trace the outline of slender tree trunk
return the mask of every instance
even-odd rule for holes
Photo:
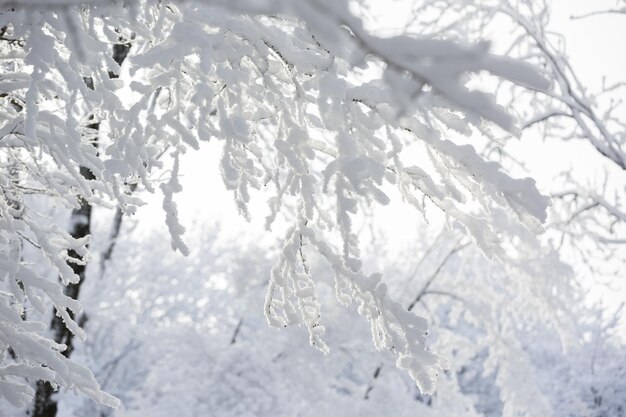
[[[33,411],[33,417],[55,417],[57,413],[57,401],[51,398],[54,390],[50,383],[46,381],[38,381]],[[90,234],[92,207],[88,202],[82,200],[80,207],[72,212],[71,219],[71,227],[70,234],[75,238],[82,238]],[[60,317],[54,315],[50,327],[54,341],[58,343],[65,344],[67,347],[63,353],[66,357],[70,356],[74,348],[73,343],[74,339],[73,335],[67,328]],[[86,264],[69,263],[75,273],[81,280],[74,284],[69,284],[65,289],[65,294],[71,298],[78,299],[81,287],[85,280]],[[81,167],[80,171],[84,178],[89,179],[94,179],[93,174],[87,168]],[[78,254],[71,249],[68,253],[69,257],[79,258]],[[70,317],[74,318],[73,312],[69,311]]]
[[[57,401],[51,397],[55,391],[51,384],[46,381],[38,381],[32,411],[32,417],[56,417],[58,406]],[[71,215],[70,233],[77,240],[91,234],[92,207],[86,200],[81,199],[79,208],[74,210]],[[50,327],[54,341],[67,346],[66,350],[61,353],[69,358],[73,351],[74,336],[65,325],[60,317],[54,314]],[[81,287],[85,281],[87,264],[68,262],[68,264],[79,278],[79,282],[65,286],[65,294],[74,299],[79,299]],[[113,58],[120,66],[126,57],[131,45],[127,43],[113,46]],[[94,131],[96,138],[93,145],[98,146],[97,136],[101,125],[97,121],[85,127]],[[87,167],[80,167],[80,174],[87,180],[95,179],[93,174]],[[116,214],[113,239],[117,237],[121,223],[121,218]],[[94,89],[93,78],[86,77],[85,82],[89,88]],[[83,327],[88,317],[84,313],[78,322],[79,326]],[[79,255],[71,249],[68,253],[69,257],[80,259]],[[110,78],[117,78],[118,74],[109,72]],[[69,311],[70,318],[74,319],[74,313]]]
[[[106,269],[106,265],[112,257],[113,251],[117,243],[117,239],[121,230],[122,223],[124,218],[124,212],[118,207],[114,216],[112,224],[111,231],[108,244],[106,248],[102,253],[100,264],[100,277],[103,277]],[[136,190],[137,184],[131,184],[129,187],[128,193],[131,194]]]

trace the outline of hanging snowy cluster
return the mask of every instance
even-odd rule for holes
[[[89,239],[75,240],[36,211],[36,201],[75,209],[83,200],[93,205],[116,206],[131,214],[142,201],[127,191],[135,184],[150,192],[161,191],[173,248],[187,254],[174,196],[181,188],[177,179],[180,154],[212,138],[223,142],[221,165],[224,184],[233,191],[240,212],[247,217],[251,189],[264,189],[269,196],[268,230],[279,214],[291,221],[279,262],[272,272],[265,308],[268,321],[273,326],[304,325],[309,329],[312,344],[325,352],[323,316],[305,254],[311,248],[328,261],[336,275],[336,295],[344,305],[356,301],[359,312],[370,321],[376,347],[396,353],[398,366],[408,371],[423,392],[433,392],[438,373],[447,366],[444,359],[426,349],[427,322],[391,299],[380,274],[366,274],[359,259],[358,237],[352,226],[352,217],[362,206],[389,202],[385,189],[395,186],[405,200],[422,211],[428,203],[444,211],[454,225],[465,229],[485,254],[505,258],[498,236],[509,232],[498,228],[491,207],[495,204],[507,210],[514,222],[533,233],[540,231],[548,203],[530,179],[513,179],[498,164],[484,160],[471,145],[460,145],[445,137],[450,130],[465,136],[489,132],[489,123],[515,133],[513,121],[491,95],[467,88],[468,75],[483,71],[532,89],[547,89],[547,82],[527,65],[490,54],[486,43],[465,45],[448,40],[405,36],[382,38],[369,33],[348,1],[325,2],[321,0],[193,2],[117,1],[41,4],[23,0],[0,12],[1,91],[0,154],[0,277],[4,289],[0,294],[0,395],[17,405],[24,405],[33,394],[25,380],[43,379],[78,391],[112,406],[117,401],[101,391],[89,371],[61,356],[63,348],[42,336],[45,326],[24,316],[25,307],[44,311],[49,301],[76,336],[85,337],[74,319],[81,306],[63,293],[63,287],[77,279],[68,262],[87,262]],[[127,77],[110,78],[122,71],[112,58],[111,45],[131,43]],[[49,262],[51,274],[35,270],[21,255],[25,244]],[[407,148],[419,148],[429,156],[429,165],[417,166],[408,162]]]

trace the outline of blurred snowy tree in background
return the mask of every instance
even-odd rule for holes
[[[379,3],[311,0],[273,1],[21,1],[0,2],[1,85],[0,192],[0,412],[21,415],[274,415],[563,415],[619,416],[625,414],[626,376],[620,305],[589,305],[589,278],[615,281],[626,260],[623,204],[626,138],[619,82],[604,82],[595,94],[581,82],[566,55],[564,39],[550,30],[550,4],[538,0],[481,1],[431,0],[394,3],[394,33],[381,33]],[[208,140],[219,141],[221,179],[234,196],[235,209],[249,220],[265,215],[266,237],[220,241],[228,223],[208,228],[205,219],[187,234],[176,202],[189,149],[200,152]],[[589,145],[589,163],[604,173],[599,180],[592,168],[567,169],[548,186],[536,187],[532,151],[507,148],[509,137],[527,131],[572,148],[576,139]],[[384,248],[395,238],[376,229],[384,205],[412,205],[404,230],[414,237],[401,252]],[[134,233],[125,216],[136,213],[141,224],[144,201],[158,191],[169,235]],[[197,190],[191,198],[209,207],[220,197]],[[257,208],[251,196],[269,198],[266,211]],[[271,326],[291,328],[270,336],[261,312]],[[57,386],[83,395],[53,394]],[[493,53],[485,39],[498,36]],[[192,175],[210,179],[194,165]],[[267,236],[283,236],[270,244]]]

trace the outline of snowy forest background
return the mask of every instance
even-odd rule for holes
[[[626,415],[626,139],[624,30],[626,1],[565,0],[226,1],[0,0],[0,417],[261,416],[568,416],[618,417]]]

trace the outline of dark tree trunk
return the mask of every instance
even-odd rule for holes
[[[32,417],[56,417],[58,408],[57,401],[51,396],[56,392],[49,382],[41,380],[37,382],[36,392],[33,404]],[[87,201],[81,199],[80,207],[72,212],[70,233],[73,238],[80,239],[90,234],[92,207]],[[55,314],[52,319],[50,328],[54,341],[67,346],[66,350],[61,353],[69,358],[74,348],[74,335],[65,325],[62,319]],[[87,264],[68,262],[74,273],[80,278],[76,284],[70,284],[65,287],[65,294],[74,299],[79,299],[81,287],[85,281]],[[131,46],[129,43],[114,45],[113,50],[113,58],[120,66],[126,57]],[[95,121],[86,126],[89,130],[93,130],[96,138],[93,143],[96,148],[98,144],[97,137],[101,123]],[[87,167],[80,167],[80,173],[86,180],[94,180],[95,176]],[[121,224],[121,217],[117,220],[117,215],[112,238],[116,238]],[[89,88],[94,89],[93,78],[86,77],[85,82]],[[79,326],[83,327],[87,319],[87,315],[83,314],[78,321]],[[70,249],[67,254],[72,258],[80,259],[79,254]],[[117,78],[119,75],[109,71],[109,78]],[[70,318],[74,319],[74,313],[69,311]],[[105,255],[110,256],[110,252]]]
[[[33,410],[33,417],[55,417],[57,412],[57,402],[51,398],[54,390],[50,383],[45,381],[38,381]],[[71,217],[71,228],[70,232],[71,236],[77,239],[82,238],[90,234],[91,217],[92,209],[91,205],[86,201],[81,199],[81,203],[80,208],[73,210]],[[50,327],[53,339],[56,342],[67,346],[66,350],[62,352],[64,356],[69,357],[73,350],[74,335],[68,329],[59,316],[54,314]],[[74,284],[69,284],[65,289],[65,294],[74,299],[78,299],[81,287],[85,279],[86,265],[82,263],[76,263],[68,262],[69,265],[80,280]],[[95,178],[89,169],[81,167],[80,172],[83,177],[90,180]],[[75,251],[71,250],[67,252],[70,257],[80,259],[80,257]],[[73,320],[75,314],[71,311],[67,312]]]

